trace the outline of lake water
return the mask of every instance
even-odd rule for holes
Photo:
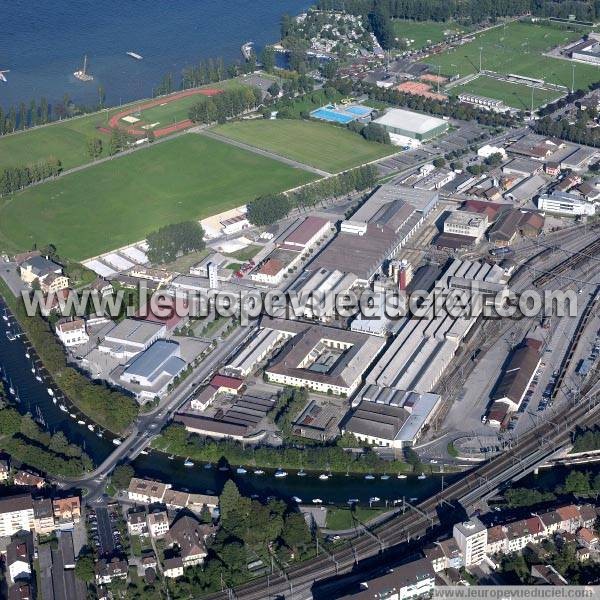
[[[80,0],[74,1],[14,0],[4,6],[0,39],[0,70],[11,69],[7,75],[8,83],[0,83],[0,105],[5,106],[45,96],[51,102],[60,101],[67,92],[75,102],[96,104],[99,84],[105,88],[108,105],[112,105],[151,95],[153,89],[169,71],[178,76],[184,67],[212,57],[221,57],[228,63],[242,59],[240,48],[246,41],[254,41],[258,49],[279,39],[280,19],[283,14],[298,14],[311,5],[310,0],[150,0]],[[89,70],[95,81],[84,83],[75,79],[72,73],[80,68],[87,53]],[[143,55],[143,60],[138,61],[126,55],[127,50]]]

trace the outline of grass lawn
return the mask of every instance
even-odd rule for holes
[[[137,128],[143,124],[151,124],[158,123],[162,126],[179,122],[189,118],[189,112],[190,108],[199,102],[201,97],[197,95],[184,97],[174,102],[169,103],[165,101],[165,103],[139,112],[136,110],[131,114],[142,121],[134,124]],[[127,123],[121,120],[122,126],[127,126]]]
[[[455,87],[451,89],[451,94],[456,95],[465,92],[496,99],[501,100],[507,105],[522,110],[530,110],[531,106],[532,88],[524,85],[517,84],[500,81],[486,76],[481,76],[465,85]],[[534,109],[553,101],[563,96],[558,92],[536,88],[533,88],[533,103]]]
[[[571,88],[572,79],[572,63],[566,60],[543,56],[542,53],[554,47],[578,39],[582,32],[565,30],[547,24],[535,23],[514,22],[485,32],[477,36],[474,41],[442,54],[428,57],[423,61],[435,65],[440,65],[442,74],[450,76],[457,74],[461,77],[479,71],[480,48],[482,48],[482,68],[505,74],[516,74],[541,79]],[[596,67],[577,63],[575,70],[575,88],[582,88],[600,79],[600,73]]]
[[[341,530],[348,529],[354,526],[351,509],[347,508],[336,508],[330,509],[328,508],[326,524],[328,529],[337,530]],[[380,508],[373,508],[373,509],[357,506],[355,509],[354,513],[357,519],[363,523],[375,517],[384,512],[384,509]]]
[[[441,42],[448,37],[452,35],[468,33],[469,29],[456,23],[448,22],[421,21],[405,20],[393,20],[392,24],[397,37],[415,41],[407,45],[408,49],[413,50],[417,50],[429,45]],[[446,31],[450,35],[443,35]]]
[[[227,256],[242,262],[246,262],[254,258],[263,247],[256,245],[249,245],[245,247],[227,254]]]
[[[116,107],[102,112],[57,122],[38,128],[0,137],[0,168],[25,165],[52,157],[60,159],[65,170],[90,162],[90,158],[87,152],[87,139],[94,137],[102,138],[104,146],[104,155],[108,156],[108,146],[110,135],[99,132],[97,126],[107,126],[109,117],[124,109]],[[190,106],[199,99],[196,95],[180,99],[164,107],[158,106],[145,112],[143,116],[153,122],[162,120],[154,116],[161,116],[163,123],[172,122],[173,118],[179,116],[178,120],[187,119]],[[241,86],[239,80],[230,80],[204,87],[232,88]],[[136,104],[147,102],[147,98]],[[135,111],[135,103],[130,108]]]
[[[366,141],[360,136],[343,128],[328,124],[309,121],[293,120],[264,120],[260,120],[236,122],[218,126],[215,131],[225,136],[278,154],[333,173],[345,170],[398,151],[395,147]]]
[[[189,134],[61,178],[0,200],[0,249],[10,252],[54,243],[62,255],[78,261],[141,239],[163,225],[204,217],[238,206],[262,194],[281,191],[314,180],[312,174],[199,135]]]

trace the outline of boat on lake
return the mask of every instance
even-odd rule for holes
[[[294,496],[293,495],[292,500],[298,504],[302,503],[302,499],[296,496]]]
[[[236,473],[240,475],[245,475],[247,472],[247,470],[241,466],[236,469]]]
[[[320,475],[319,474],[319,479],[323,481],[327,481],[329,479],[329,475],[328,475],[324,473]]]
[[[122,440],[119,438],[114,438],[112,441],[113,444],[117,446],[118,446],[122,444]]]
[[[288,473],[285,471],[280,469],[275,472],[274,477],[279,478],[283,478],[287,477]]]
[[[419,480],[424,480],[428,477],[422,472],[418,477]]]
[[[407,475],[403,474],[398,474],[397,477],[397,479],[407,479]]]
[[[61,404],[60,403],[59,408],[62,412],[68,412],[68,411],[67,407],[63,404]]]
[[[300,477],[305,477],[306,475],[306,471],[305,473],[303,469],[299,470],[301,471],[298,471],[297,476]]]
[[[194,465],[194,463],[188,457],[184,462],[184,466],[187,467],[193,467]]]
[[[132,51],[127,51],[126,54],[136,60],[141,60],[144,58],[141,55]]]
[[[261,469],[254,470],[254,475],[262,475],[266,472],[265,471]]]
[[[49,396],[53,397],[54,396],[54,392],[51,388],[47,388],[47,392]]]
[[[373,480],[375,479],[374,475],[370,474],[369,474],[364,477],[365,480]]]

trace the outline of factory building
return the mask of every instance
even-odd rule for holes
[[[444,233],[460,235],[470,237],[474,239],[474,243],[478,243],[484,235],[489,225],[488,217],[484,214],[463,210],[451,212],[444,222]]]
[[[104,339],[98,346],[99,351],[118,359],[129,359],[144,351],[158,339],[165,337],[167,329],[164,324],[128,318],[122,321],[114,327],[105,335]]]
[[[579,196],[565,192],[552,192],[554,193],[541,195],[538,199],[538,209],[542,211],[568,216],[593,216],[596,212],[596,205],[580,198]]]

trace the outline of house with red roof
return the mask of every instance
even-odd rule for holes
[[[212,379],[210,383],[211,386],[217,389],[217,392],[221,392],[233,394],[237,395],[241,390],[245,382],[241,379],[236,378],[217,374]]]

